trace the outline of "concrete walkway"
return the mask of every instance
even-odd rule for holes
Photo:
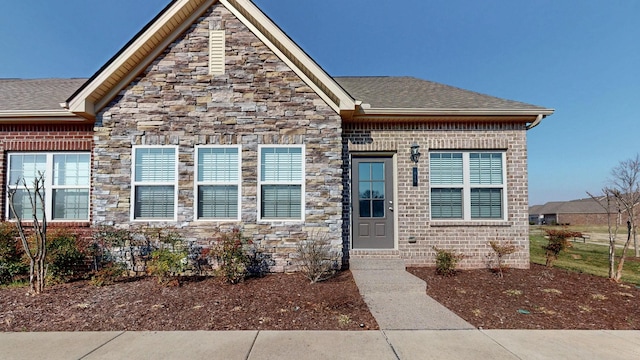
[[[250,360],[267,359],[290,360],[307,359],[311,360],[340,359],[386,360],[409,359],[640,359],[640,331],[561,331],[499,330],[381,330],[377,331],[247,331],[143,332],[90,332],[0,333],[0,359],[46,359],[50,360],[93,359],[201,359]]]
[[[369,259],[355,258],[350,260],[350,269],[361,294],[382,330],[451,330],[474,329],[473,326],[442,305],[426,295],[426,283],[421,279],[407,272],[403,261],[399,259]]]

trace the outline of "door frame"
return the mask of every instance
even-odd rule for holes
[[[353,151],[349,153],[349,197],[350,201],[349,206],[349,222],[350,220],[349,229],[349,246],[350,250],[373,251],[381,251],[398,250],[399,229],[398,198],[398,175],[397,152],[393,151],[369,151],[363,152]],[[362,248],[356,249],[353,247],[355,218],[354,213],[353,174],[353,158],[391,158],[392,170],[393,189],[392,189],[394,200],[393,223],[393,247],[386,249],[370,249]]]

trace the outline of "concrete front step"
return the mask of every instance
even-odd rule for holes
[[[399,258],[388,258],[382,259],[362,257],[356,256],[358,257],[351,257],[349,260],[349,268],[352,270],[399,270],[404,271],[406,267],[404,262],[405,261]]]

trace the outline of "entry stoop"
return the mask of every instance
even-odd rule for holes
[[[406,267],[404,262],[405,261],[399,258],[383,258],[385,259],[374,258],[360,257],[356,256],[349,259],[349,266],[350,270],[392,270],[405,271]]]

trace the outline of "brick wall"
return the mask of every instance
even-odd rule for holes
[[[179,179],[178,221],[165,224],[180,227],[187,239],[206,242],[216,226],[226,227],[241,226],[244,233],[270,252],[275,263],[271,271],[287,271],[296,269],[294,257],[297,241],[316,231],[327,232],[335,251],[342,251],[341,228],[342,177],[341,164],[341,118],[283,62],[225,8],[217,3],[111,102],[98,115],[96,131],[95,168],[93,176],[96,189],[93,216],[94,223],[116,224],[127,227],[141,222],[130,222],[131,186],[131,158],[133,145],[177,145],[179,153]],[[304,144],[306,149],[306,213],[304,222],[257,221],[257,173],[259,144]],[[226,222],[194,221],[194,146],[207,144],[242,144],[242,222]],[[226,31],[226,74],[213,76],[208,74],[208,45],[209,29],[221,27]],[[162,225],[156,221],[148,225]]]
[[[520,248],[518,252],[509,256],[508,263],[511,267],[525,268],[529,266],[528,215],[527,163],[526,132],[524,125],[516,122],[441,122],[383,123],[350,123],[343,126],[343,151],[345,178],[345,197],[343,223],[350,224],[349,211],[349,154],[356,152],[373,152],[380,151],[394,153],[397,164],[396,185],[398,189],[394,208],[397,219],[396,224],[398,228],[397,251],[351,251],[354,255],[401,256],[408,265],[431,265],[435,263],[433,246],[462,252],[467,256],[459,265],[464,268],[485,268],[491,251],[488,241],[495,240],[502,242],[511,241]],[[428,158],[428,150],[449,150],[453,149],[470,150],[506,150],[507,198],[507,221],[430,221]],[[415,142],[420,145],[419,186],[412,187],[412,173],[413,163],[410,159],[410,146]],[[349,244],[349,226],[345,225],[343,232],[345,246]]]
[[[0,178],[3,186],[7,186],[7,152],[50,151],[91,151],[93,144],[93,125],[83,125],[51,124],[4,124],[0,126],[0,160],[2,164],[0,172]],[[2,196],[0,201],[2,210],[2,220],[6,220],[6,196]],[[51,222],[51,226],[65,226],[69,225],[78,226],[86,226],[87,224]]]

